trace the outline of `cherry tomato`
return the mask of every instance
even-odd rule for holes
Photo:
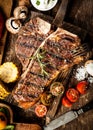
[[[53,100],[52,94],[48,93],[43,93],[41,96],[41,101],[43,105],[47,106],[51,105],[51,104]]]
[[[51,91],[52,95],[57,96],[62,93],[64,93],[64,85],[63,87],[62,83],[58,82],[54,82],[50,87],[50,93]]]
[[[87,92],[88,88],[89,88],[88,83],[87,81],[82,81],[78,83],[76,87],[76,88],[80,93],[81,94],[85,94]]]
[[[66,107],[71,107],[72,105],[72,103],[66,98],[68,97],[63,97],[62,100],[62,104]]]
[[[79,97],[79,93],[76,89],[72,88],[69,88],[66,93],[67,98],[72,102],[76,102],[77,101]]]
[[[37,105],[35,109],[35,112],[38,117],[44,117],[46,115],[47,111],[47,107],[41,104],[39,105]]]

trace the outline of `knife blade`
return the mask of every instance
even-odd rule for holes
[[[93,107],[93,100],[89,102],[89,103],[82,107],[76,110],[73,110],[69,111],[66,113],[53,120],[46,126],[44,126],[44,130],[53,130],[57,128],[70,122],[75,119],[81,114],[87,112],[87,111],[92,109]]]
[[[62,2],[60,4],[59,8],[53,21],[52,24],[58,26],[56,27],[61,27],[65,17],[68,5],[69,5],[70,0],[62,0]]]

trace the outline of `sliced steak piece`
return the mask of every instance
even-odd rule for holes
[[[75,35],[69,32],[62,29],[58,28],[55,32],[51,34],[44,40],[35,53],[34,52],[33,58],[30,62],[30,63],[27,69],[23,74],[18,84],[18,85],[13,93],[13,95],[15,99],[21,106],[26,108],[31,105],[33,105],[30,103],[35,103],[39,98],[40,96],[44,91],[58,75],[62,70],[75,64],[73,58],[73,54],[72,56],[71,50],[80,45],[80,39]]]
[[[27,23],[26,22],[25,26],[23,26],[19,32],[17,40],[15,44],[15,51],[18,58],[22,64],[23,68],[24,71],[27,67],[31,59],[30,59],[31,57],[40,45],[42,42],[51,32],[50,33],[51,25],[49,23],[37,17],[32,19]]]

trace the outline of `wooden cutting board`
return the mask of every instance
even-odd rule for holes
[[[2,11],[3,12],[5,21],[6,21],[6,19],[10,17],[12,8],[13,2],[12,0],[0,0],[0,8]],[[6,27],[4,27],[3,36],[0,42],[0,65],[2,62],[4,51],[5,45],[7,36],[7,32]]]

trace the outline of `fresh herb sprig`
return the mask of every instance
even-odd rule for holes
[[[38,48],[38,49],[33,57],[30,58],[32,59],[36,59],[38,62],[40,66],[41,70],[41,75],[44,76],[48,76],[48,73],[45,69],[46,67],[49,63],[42,62],[43,58],[45,57],[46,51],[41,48]]]
[[[14,125],[8,125],[2,130],[14,130]]]

